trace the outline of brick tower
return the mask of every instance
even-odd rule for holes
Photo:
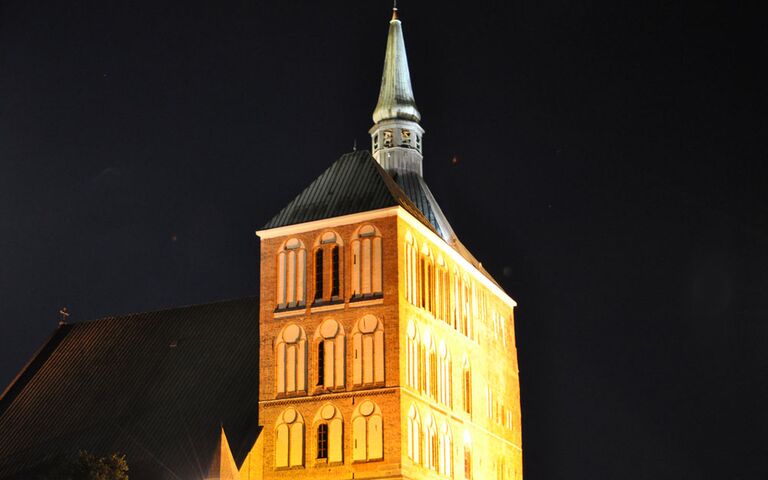
[[[516,480],[522,478],[520,402],[513,310],[516,304],[459,241],[422,177],[422,129],[412,90],[401,24],[395,8],[389,29],[381,88],[370,131],[373,153],[357,151],[343,155],[257,233],[261,239],[260,347],[259,442],[239,474],[242,478],[413,479],[432,478]]]

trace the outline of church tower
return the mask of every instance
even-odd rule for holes
[[[341,156],[257,233],[261,240],[259,423],[262,429],[256,446],[240,471],[240,479],[374,479],[479,479],[517,480],[522,478],[520,402],[512,300],[459,241],[423,179],[423,130],[412,90],[401,21],[395,8],[389,26],[381,88],[373,114],[372,151],[355,151]]]

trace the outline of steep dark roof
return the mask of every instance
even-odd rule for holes
[[[318,177],[262,228],[267,229],[296,224],[400,205],[431,229],[435,228],[397,183],[385,172],[368,151],[356,151],[343,155]]]
[[[414,172],[393,172],[393,178],[419,210],[426,218],[442,238],[450,244],[457,237],[428,187],[422,176]]]
[[[499,285],[458,239],[422,177],[415,173],[393,173],[394,177],[384,170],[368,151],[360,150],[343,155],[318,177],[262,228],[267,229],[274,228],[400,205],[431,230],[437,234],[492,281]]]
[[[239,467],[257,436],[258,378],[258,298],[251,297],[155,312],[127,315],[61,326],[0,398],[0,478],[30,478],[24,471],[34,470],[35,465],[57,456],[71,454],[82,448],[101,455],[120,451],[127,455],[131,479],[179,479],[202,478],[217,449],[222,425]]]

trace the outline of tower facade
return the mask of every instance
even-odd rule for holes
[[[259,442],[239,474],[243,479],[324,478],[391,478],[522,479],[519,385],[514,329],[514,303],[459,241],[423,179],[421,118],[414,100],[401,25],[396,9],[390,22],[381,89],[370,132],[373,152],[357,151],[342,156],[258,232],[261,239]]]

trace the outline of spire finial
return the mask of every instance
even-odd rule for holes
[[[67,307],[62,307],[58,312],[60,316],[58,324],[61,326],[66,325],[68,322],[69,313]]]
[[[403,36],[402,25],[397,16],[398,10],[394,2],[393,13],[393,18],[389,23],[386,51],[381,87],[377,104],[373,114],[374,124],[382,120],[399,118],[418,122],[421,118],[414,101]]]
[[[398,20],[398,15],[397,0],[393,0],[393,7],[392,20]]]

